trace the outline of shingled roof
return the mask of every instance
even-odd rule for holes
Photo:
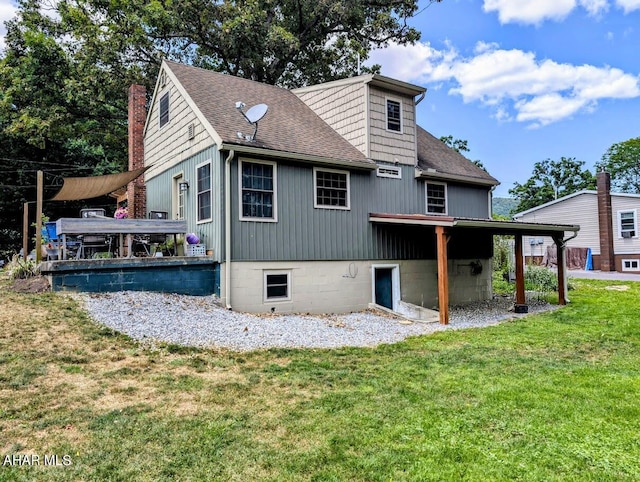
[[[497,180],[484,170],[419,126],[417,127],[418,145],[418,161],[417,166],[422,172],[423,177],[431,178],[454,179],[466,182],[477,183],[489,185],[496,185],[500,183]]]
[[[200,68],[165,61],[165,65],[176,77],[185,91],[221,139],[224,147],[255,148],[274,151],[274,155],[284,153],[302,156],[359,167],[375,168],[376,164],[367,158],[356,148],[324,122],[321,118],[291,91],[278,87]],[[258,125],[258,132],[255,141],[247,141],[238,137],[237,133],[252,134],[253,129],[235,107],[237,101],[242,101],[249,107],[263,103],[268,105],[268,112]]]

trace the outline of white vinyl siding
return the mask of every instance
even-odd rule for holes
[[[348,171],[328,169],[314,168],[313,172],[314,178],[314,208],[341,209],[347,210],[350,209],[350,176]]]

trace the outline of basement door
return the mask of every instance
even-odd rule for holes
[[[398,273],[399,269],[397,265],[372,265],[373,301],[377,304],[385,307],[389,309],[394,310],[400,297],[399,281],[399,277]]]

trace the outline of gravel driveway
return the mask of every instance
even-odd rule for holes
[[[331,348],[347,346],[372,346],[400,341],[410,336],[421,335],[449,329],[477,328],[498,324],[507,320],[524,316],[508,311],[512,304],[509,299],[501,298],[450,310],[450,325],[442,325],[435,323],[408,323],[404,320],[371,311],[339,315],[256,315],[225,310],[215,297],[202,297],[150,292],[117,292],[79,295],[86,309],[95,321],[142,342],[165,342],[188,346],[225,348],[241,351],[278,347],[283,348]],[[558,307],[545,303],[530,303],[529,312],[547,311]]]

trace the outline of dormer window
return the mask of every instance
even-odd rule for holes
[[[401,102],[395,100],[387,99],[387,130],[395,132],[402,132],[402,106]]]

